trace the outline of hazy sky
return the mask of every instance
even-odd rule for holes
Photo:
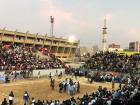
[[[107,20],[108,33],[107,38],[107,42],[110,43],[114,42],[121,45],[123,47],[128,47],[128,43],[131,41],[139,41],[140,39],[140,0],[0,0],[0,28],[6,27],[10,30],[14,30],[18,29],[18,31],[25,32],[29,29],[30,33],[50,34],[50,15],[54,16],[55,20],[54,29],[54,35],[60,37],[60,36],[67,37],[73,35],[78,39],[81,41],[81,46],[92,46],[95,44],[99,44],[97,45],[101,46],[101,41],[103,22],[104,17],[107,17],[108,21]]]

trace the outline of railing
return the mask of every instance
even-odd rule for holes
[[[19,43],[24,43],[24,42],[23,38],[22,40],[15,39],[14,42]]]
[[[11,42],[13,41],[13,38],[7,37],[8,36],[3,36],[2,39],[2,41],[6,41]]]
[[[0,34],[4,34],[2,37],[2,41],[7,41],[5,42],[9,41],[7,42],[14,42],[12,41],[19,43],[25,43],[23,42],[30,44],[44,45],[43,44],[47,46],[47,45],[52,46],[66,47],[69,48],[67,47],[72,48],[77,48],[77,47],[79,43],[79,41],[76,41],[72,44],[68,42],[68,40],[62,38],[50,37],[46,36],[48,37],[46,37],[42,35],[37,35],[37,37],[36,36],[36,34],[24,33],[16,31],[12,31],[4,30],[0,29]],[[27,40],[22,39],[24,40],[19,39],[18,40],[19,36],[21,36]],[[42,39],[41,40],[40,42],[36,41],[35,43],[35,40],[36,38],[38,39]],[[8,34],[9,36],[8,38],[5,34]],[[31,41],[29,37],[33,37],[32,38]],[[15,39],[13,39],[13,38],[15,34]],[[43,40],[46,40],[44,43]],[[53,42],[58,42],[56,43]]]
[[[36,43],[32,40],[26,40],[25,43],[32,44]]]

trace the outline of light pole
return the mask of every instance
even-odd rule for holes
[[[51,15],[50,17],[50,24],[51,22],[50,34],[51,38],[53,36],[53,32],[54,24],[54,19]]]
[[[107,33],[106,29],[107,31],[106,23],[106,19],[104,19],[104,27],[101,29],[103,29],[102,36],[102,51],[105,52],[106,50],[106,37]]]

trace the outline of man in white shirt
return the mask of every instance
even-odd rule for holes
[[[14,101],[13,103],[14,99],[14,95],[12,91],[11,91],[9,95],[9,105],[13,105]]]

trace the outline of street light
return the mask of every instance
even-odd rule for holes
[[[75,41],[75,37],[74,36],[70,36],[68,39],[69,42],[72,43]]]

